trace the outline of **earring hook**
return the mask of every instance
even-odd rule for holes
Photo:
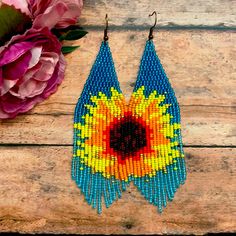
[[[106,23],[106,28],[104,30],[104,40],[105,42],[108,41],[108,34],[107,36],[108,28],[108,17],[107,13],[105,17]]]
[[[149,14],[149,17],[153,16],[155,13],[155,20],[154,25],[150,28],[149,37],[148,36],[149,40],[153,39],[153,31],[156,26],[157,20],[157,14],[155,10],[152,14]]]

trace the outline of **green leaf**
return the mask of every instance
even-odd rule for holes
[[[78,46],[63,46],[62,48],[62,52],[63,54],[67,54],[72,52],[76,50],[76,49],[80,47]]]
[[[30,19],[27,15],[23,13],[19,10],[14,8],[13,6],[9,6],[5,4],[2,4],[0,8],[0,44],[2,44],[8,40],[14,35],[24,32],[29,26],[30,23],[31,25],[31,21]]]
[[[65,40],[77,40],[85,36],[88,32],[83,30],[75,29],[77,30],[70,30],[67,32],[61,35],[59,39],[60,41]]]

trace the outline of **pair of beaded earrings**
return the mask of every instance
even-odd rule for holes
[[[156,53],[153,41],[153,31],[157,20],[156,11],[149,16],[155,15],[155,24],[151,27],[142,58],[136,83],[130,100],[127,104],[120,88],[108,42],[107,30],[109,25],[106,17],[106,28],[104,32],[104,38],[95,62],[76,106],[74,118],[74,146],[72,164],[72,178],[83,193],[87,202],[101,214],[103,201],[108,208],[116,200],[121,197],[122,191],[126,190],[131,181],[149,202],[157,207],[159,212],[172,200],[177,189],[186,180],[186,172],[180,126],[180,110],[173,90]]]

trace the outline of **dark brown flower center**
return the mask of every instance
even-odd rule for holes
[[[110,147],[120,155],[122,160],[124,160],[129,156],[133,155],[141,149],[147,145],[146,132],[146,130],[144,126],[137,121],[131,116],[127,116],[122,119],[111,128],[110,133]]]

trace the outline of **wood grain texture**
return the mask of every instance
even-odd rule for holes
[[[236,102],[236,74],[234,62],[236,61],[236,34],[232,32],[213,32],[196,30],[194,31],[164,31],[156,32],[154,40],[157,52],[162,63],[174,89],[179,102],[181,106],[189,105],[210,106],[209,110],[217,106],[229,107],[235,110]],[[80,49],[66,56],[67,64],[66,75],[64,80],[57,92],[47,100],[36,107],[31,113],[44,114],[72,114],[76,103],[79,97],[99,49],[103,35],[103,31],[90,31],[86,37],[73,44],[80,45]],[[140,62],[148,33],[143,31],[124,31],[120,32],[109,32],[110,39],[109,43],[112,51],[117,73],[121,88],[128,102],[136,80]]]
[[[235,63],[236,59],[236,0],[180,0],[176,1],[162,0],[113,1],[109,0],[86,0],[80,22],[90,33],[73,45],[81,45],[78,50],[66,56],[67,66],[65,79],[55,94],[26,114],[19,116],[15,120],[0,121],[0,232],[106,234],[200,234],[224,232],[236,232],[236,186],[235,182],[236,164],[235,160],[236,152],[236,79]],[[133,186],[123,193],[122,198],[100,216],[88,206],[80,192],[70,178],[70,168],[72,145],[73,112],[99,48],[103,36],[104,14],[109,13],[109,41],[122,91],[128,102],[134,87],[142,54],[150,26],[154,22],[147,15],[155,10],[158,12],[158,26],[154,33],[154,41],[160,59],[175,91],[181,108],[183,137],[188,171],[187,182],[177,191],[175,199],[167,208],[162,215],[158,214],[156,208],[145,201]]]
[[[184,106],[182,109],[182,120],[183,140],[184,144],[194,146],[198,145],[209,146],[226,146],[235,145],[236,141],[236,132],[235,128],[236,124],[236,113],[230,109],[214,107],[194,106]],[[30,115],[23,115],[13,120],[1,121],[0,137],[2,137],[0,143],[4,144],[47,144],[68,145],[72,145],[73,129],[73,115],[41,115],[34,114]]]
[[[235,161],[236,149],[188,148],[185,149],[188,172],[188,178],[186,184],[180,187],[173,202],[169,204],[162,215],[158,214],[156,208],[147,203],[133,186],[123,193],[122,199],[114,203],[109,210],[104,209],[103,214],[100,216],[88,206],[70,177],[71,147],[0,147],[1,158],[0,187],[0,231],[37,232],[68,233],[103,233],[108,234],[112,233],[121,234],[129,233],[134,234],[191,234],[201,234],[209,232],[229,232],[234,230],[236,226],[235,183]]]
[[[189,145],[202,145],[207,146],[211,145],[226,146],[235,145],[236,141],[235,126],[236,117],[235,106],[236,97],[235,82],[235,69],[231,62],[236,60],[236,50],[234,46],[236,35],[229,32],[216,33],[204,31],[182,31],[174,32],[164,31],[158,33],[155,40],[159,56],[174,88],[181,107],[184,144]],[[81,49],[67,56],[68,65],[65,78],[57,93],[28,113],[13,120],[1,121],[0,138],[0,143],[45,144],[72,144],[72,127],[74,107],[81,92],[99,48],[101,39],[101,32],[92,31],[87,38],[80,41]],[[127,101],[131,95],[134,86],[146,36],[146,32],[114,32],[110,34],[110,43],[121,87]]]
[[[187,31],[162,31],[154,33],[154,41],[158,55],[175,90],[180,105],[223,106],[232,107],[236,105],[236,73],[234,63],[236,60],[236,34],[232,32]],[[99,49],[103,35],[103,31],[90,31],[88,35],[76,44],[80,44],[80,49],[71,54],[66,57],[68,63],[65,80],[56,94],[35,109],[34,112],[39,113],[72,113],[75,105],[84,85]],[[137,76],[141,58],[144,48],[148,33],[143,31],[127,31],[117,32],[109,32],[110,37],[109,42],[117,72],[121,88],[128,102],[133,90]]]
[[[103,26],[105,14],[108,13],[110,20],[110,25],[120,26],[125,27],[129,26],[133,27],[142,26],[148,27],[152,22],[147,16],[155,10],[158,12],[158,26],[187,26],[185,25],[196,26],[236,26],[236,0],[208,0],[206,1],[202,0],[198,1],[192,0],[180,0],[176,1],[170,0],[141,0],[133,1],[123,0],[119,1],[105,0],[85,0],[85,7],[80,22],[84,25],[98,25]]]

